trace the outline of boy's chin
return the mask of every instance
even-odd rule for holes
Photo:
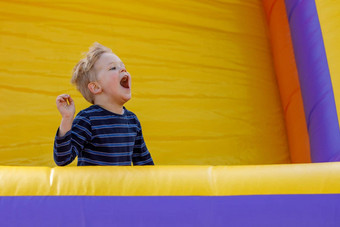
[[[122,96],[122,101],[123,99],[124,103],[128,102],[131,98],[131,94],[127,94]]]

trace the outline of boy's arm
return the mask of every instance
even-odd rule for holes
[[[64,94],[63,95],[59,95],[56,100],[56,104],[59,111],[62,116],[62,118],[58,133],[58,136],[64,136],[67,132],[71,130],[72,125],[75,112],[75,107],[73,99],[69,96],[71,95]]]
[[[56,101],[58,109],[62,116],[62,120],[59,128],[56,135],[54,143],[54,160],[57,165],[62,166],[66,165],[72,162],[75,158],[83,149],[85,144],[90,140],[92,135],[91,130],[91,122],[84,116],[79,115],[73,120],[74,113],[75,113],[74,103],[69,95],[59,95]]]
[[[55,163],[59,166],[64,166],[69,164],[74,160],[77,155],[77,150],[72,148],[72,138],[71,131],[70,131],[63,136],[61,137],[58,136],[60,129],[59,127],[54,141],[54,147],[53,151],[54,155],[54,159]]]
[[[54,159],[56,164],[60,166],[66,165],[72,162],[79,153],[84,150],[85,145],[91,140],[92,136],[91,123],[89,119],[83,114],[81,113],[74,119],[71,130],[69,130],[66,134],[62,136],[58,136],[60,131],[60,127],[55,138],[54,147]]]
[[[150,153],[147,148],[143,137],[142,130],[140,123],[137,118],[137,123],[138,129],[137,136],[136,138],[132,157],[133,165],[154,165],[154,163]]]

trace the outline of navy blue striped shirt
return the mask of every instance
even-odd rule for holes
[[[113,113],[97,105],[93,105],[88,108],[83,110],[78,113],[73,122],[71,130],[61,137],[58,136],[58,129],[54,144],[54,160],[57,165],[62,166],[69,164],[78,156],[78,166],[97,165],[132,165],[154,165],[153,160],[144,142],[141,125],[136,115],[124,107],[124,112],[122,115]]]

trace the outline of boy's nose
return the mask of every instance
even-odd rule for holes
[[[122,67],[120,70],[120,74],[122,72],[127,72],[125,68],[126,67]]]

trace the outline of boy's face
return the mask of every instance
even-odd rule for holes
[[[131,99],[131,75],[127,72],[125,67],[123,63],[119,58],[119,57],[112,53],[105,53],[101,55],[101,56],[94,65],[94,67],[97,77],[97,82],[101,88],[101,94],[105,95],[111,100],[121,105]]]

